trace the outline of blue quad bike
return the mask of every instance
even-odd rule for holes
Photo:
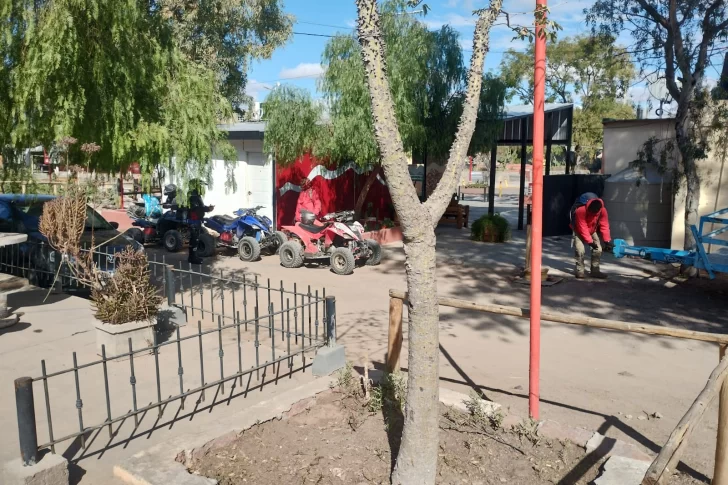
[[[275,231],[271,220],[267,216],[256,213],[264,207],[259,206],[249,209],[240,209],[234,213],[236,217],[232,217],[224,215],[217,215],[204,219],[205,227],[219,234],[216,244],[220,247],[237,249],[240,259],[248,262],[258,260],[263,252],[267,254],[276,254],[279,249],[287,240],[287,236],[282,231]]]

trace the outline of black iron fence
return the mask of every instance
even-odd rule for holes
[[[134,346],[131,338],[127,338],[128,350],[107,356],[106,345],[100,345],[96,356],[83,363],[73,351],[67,363],[59,362],[60,356],[53,356],[54,368],[44,359],[40,361],[40,374],[36,377],[23,377],[15,380],[15,387],[21,454],[24,464],[34,464],[39,450],[50,448],[54,453],[57,444],[76,438],[85,451],[89,433],[107,428],[110,440],[115,434],[111,426],[133,418],[136,429],[145,414],[156,408],[160,417],[169,403],[177,400],[182,410],[190,398],[198,405],[206,400],[206,391],[215,390],[215,397],[226,392],[226,384],[231,397],[236,386],[242,387],[244,378],[260,380],[267,370],[292,373],[295,365],[305,370],[307,359],[314,351],[335,339],[335,300],[323,290],[302,289],[297,286],[273,285],[268,278],[264,283],[255,275],[230,271],[212,273],[181,263],[177,267],[152,259],[150,263],[150,277],[166,297],[168,308],[186,317],[172,325],[155,325],[147,344]],[[38,267],[29,248],[0,251],[0,271],[26,275],[32,272],[55,278],[57,267]],[[113,254],[100,251],[97,257],[111,273],[114,268]],[[78,287],[71,274],[64,274],[65,284]],[[36,405],[34,396],[42,395],[43,404]],[[47,438],[38,439],[39,434],[47,434]]]

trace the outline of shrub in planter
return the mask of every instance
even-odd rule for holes
[[[128,248],[117,255],[117,266],[114,275],[104,281],[103,285],[93,288],[91,297],[96,317],[95,321],[97,348],[100,352],[102,343],[106,348],[106,353],[110,356],[122,354],[128,352],[128,342],[130,338],[134,349],[149,347],[154,344],[154,327],[162,298],[155,287],[151,282],[147,259],[144,252]]]
[[[91,296],[97,319],[102,322],[115,325],[140,321],[152,322],[155,318],[162,300],[155,287],[151,282],[147,258],[144,252],[128,248],[117,255],[117,264],[115,274],[106,280],[102,286],[93,288]]]
[[[510,226],[507,220],[498,213],[493,215],[484,215],[473,222],[471,226],[471,236],[473,240],[485,242],[505,242],[510,238],[511,232]]]

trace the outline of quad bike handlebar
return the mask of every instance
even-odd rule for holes
[[[325,222],[352,222],[354,219],[354,211],[350,210],[348,211],[340,211],[327,214],[321,217],[321,220]]]

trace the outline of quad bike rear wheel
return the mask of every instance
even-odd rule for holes
[[[336,247],[331,251],[330,258],[330,265],[333,272],[339,275],[348,275],[352,273],[355,267],[355,259],[353,254],[348,248],[342,247]]]
[[[241,239],[238,245],[238,253],[241,260],[248,262],[255,261],[260,258],[261,250],[260,245],[256,239],[248,236]]]
[[[196,251],[196,255],[199,257],[210,257],[214,255],[216,246],[216,242],[214,237],[210,234],[206,232],[201,232],[198,239],[198,243]]]
[[[169,230],[164,233],[163,239],[163,243],[166,250],[170,252],[178,252],[182,248],[183,242],[183,238],[180,232],[176,230]]]
[[[279,250],[279,257],[282,266],[288,268],[298,268],[303,266],[303,249],[298,241],[294,240],[289,240],[282,245]]]
[[[372,253],[366,261],[366,265],[371,266],[375,266],[380,264],[382,257],[382,248],[378,242],[367,238],[366,243]]]
[[[274,246],[275,248],[274,254],[277,254],[282,246],[288,241],[288,237],[285,232],[280,231],[276,231],[275,234],[276,242]]]

